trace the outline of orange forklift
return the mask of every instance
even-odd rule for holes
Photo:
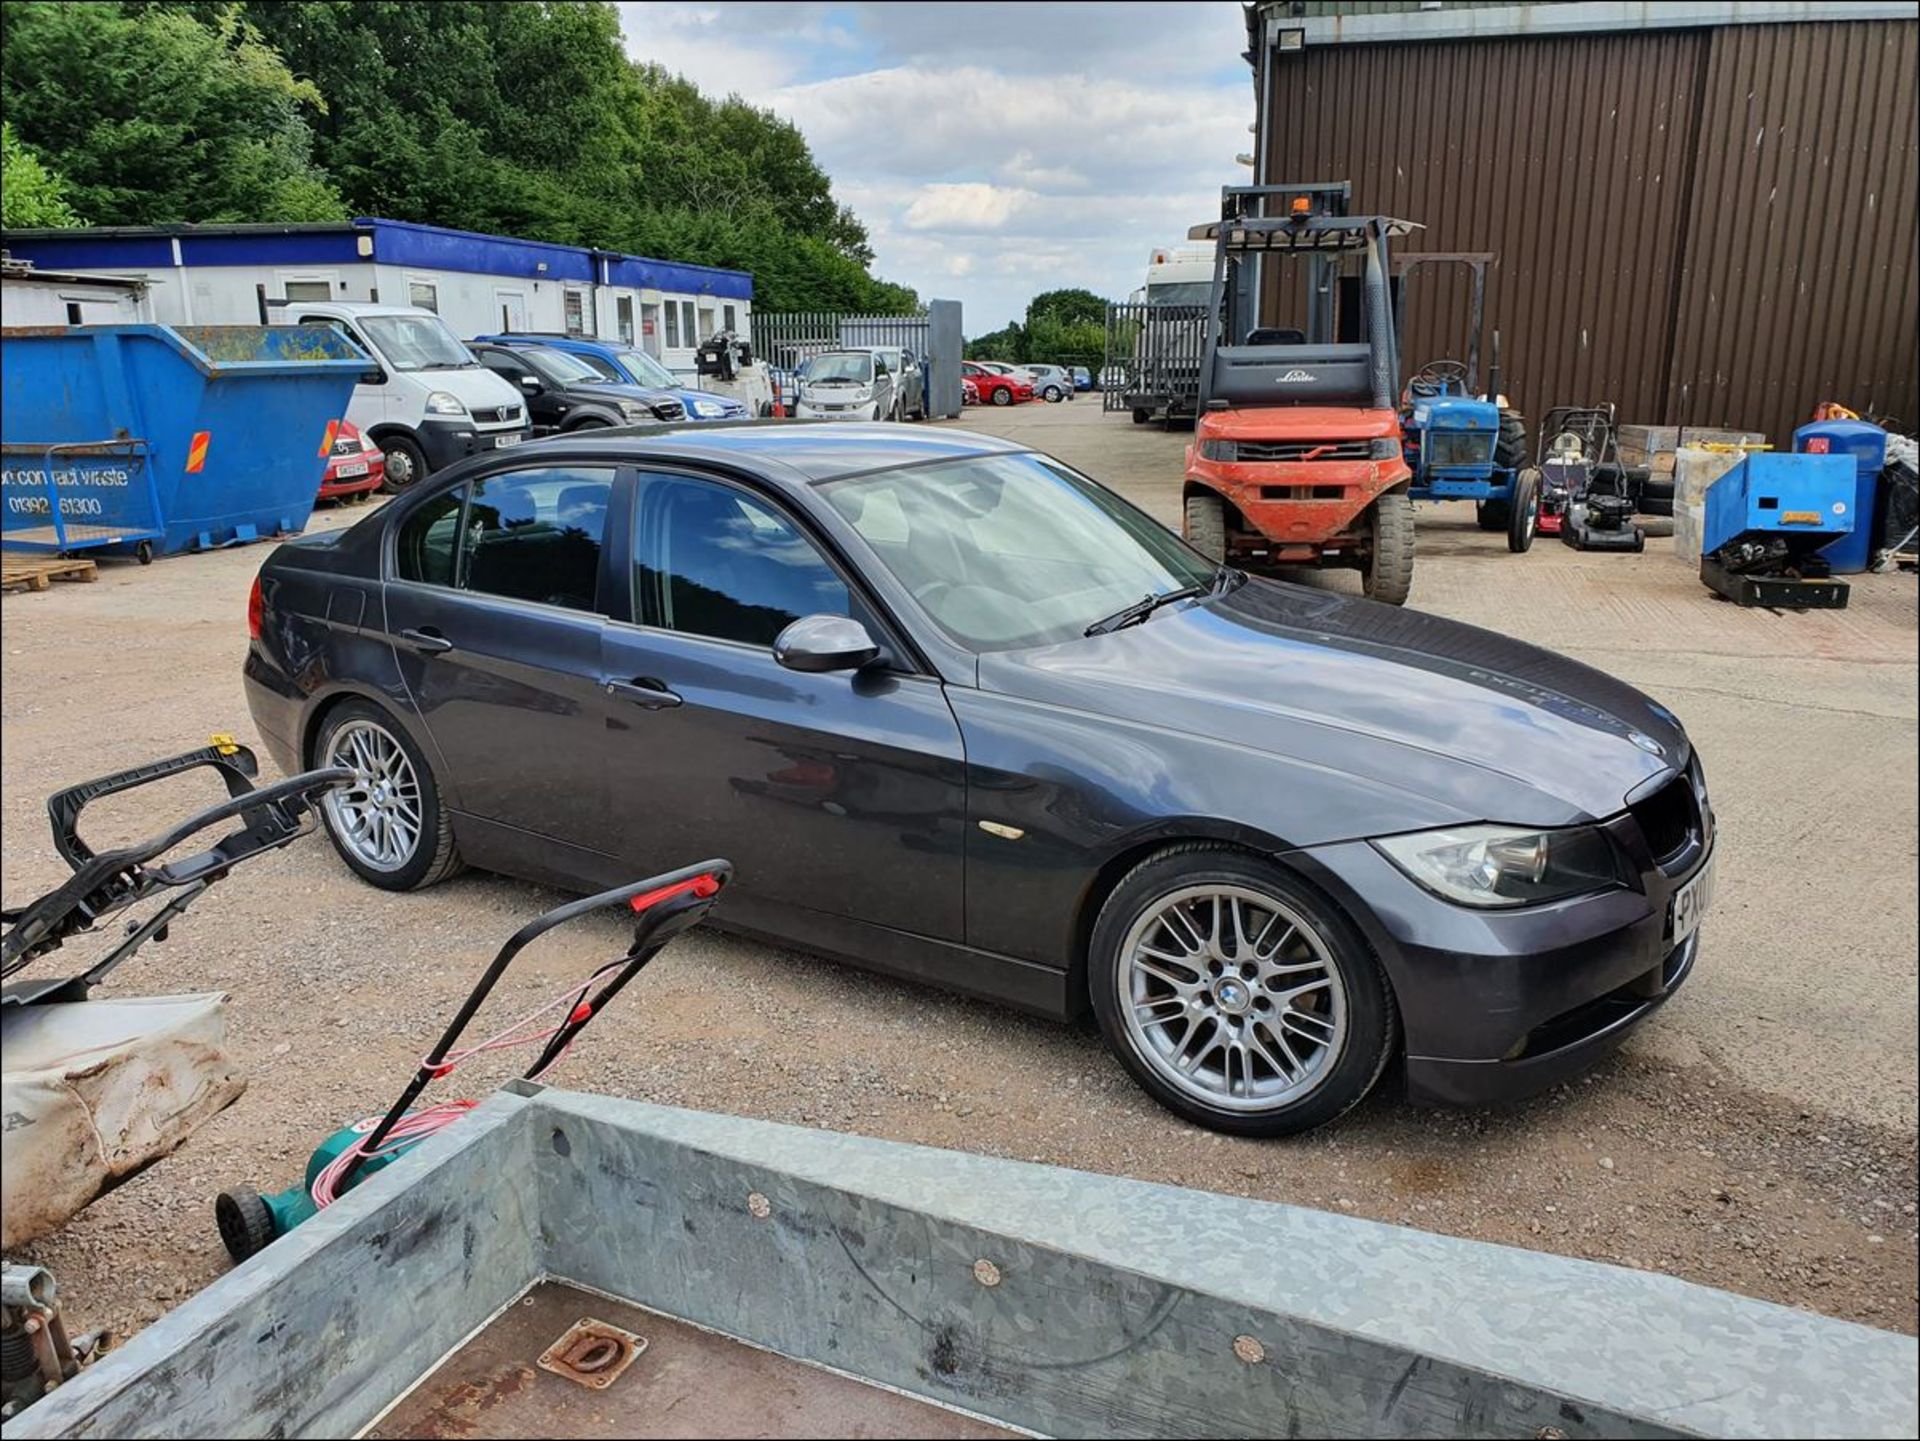
[[[1192,229],[1190,238],[1215,242],[1213,289],[1200,377],[1199,417],[1186,460],[1183,525],[1187,539],[1208,557],[1255,571],[1301,565],[1358,568],[1369,598],[1403,604],[1412,586],[1415,522],[1398,400],[1398,345],[1390,243],[1419,228],[1415,221],[1347,214],[1351,186],[1340,182],[1224,188],[1221,222]],[[1304,261],[1306,329],[1265,327],[1259,323],[1260,291],[1272,267]],[[1298,297],[1299,267],[1280,275]]]

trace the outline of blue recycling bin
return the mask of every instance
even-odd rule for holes
[[[1879,426],[1859,420],[1836,419],[1809,423],[1794,431],[1795,452],[1849,456],[1857,468],[1853,504],[1854,525],[1851,532],[1819,552],[1835,573],[1861,573],[1869,569],[1873,554],[1877,494],[1880,474],[1886,463],[1886,432]]]
[[[6,329],[0,332],[0,545],[26,551],[131,550],[140,556],[208,548],[302,530],[310,514],[336,426],[370,360],[338,331],[323,326],[240,326],[172,327],[144,324]]]

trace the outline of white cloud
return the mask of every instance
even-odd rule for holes
[[[1020,315],[1035,291],[1070,284],[1120,298],[1139,284],[1151,248],[1181,240],[1188,226],[1217,214],[1219,186],[1247,178],[1233,156],[1248,147],[1253,105],[1241,6],[1228,0],[1179,7],[1095,4],[1003,5],[971,0],[963,4],[737,4],[692,10],[653,4],[621,4],[630,52],[686,73],[711,92],[734,91],[795,121],[834,182],[835,194],[867,223],[881,276],[964,301],[969,334],[993,329]]]

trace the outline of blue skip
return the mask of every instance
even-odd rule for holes
[[[57,553],[102,549],[139,556],[218,547],[301,530],[309,517],[337,422],[369,360],[330,327],[180,326],[143,324],[7,329],[0,353],[0,541],[9,550]]]

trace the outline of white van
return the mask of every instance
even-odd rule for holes
[[[345,418],[384,452],[387,489],[397,491],[467,456],[520,443],[531,434],[524,397],[501,375],[481,365],[434,313],[418,307],[344,302],[293,302],[284,308],[289,323],[332,325],[371,356],[378,370],[356,386]]]

